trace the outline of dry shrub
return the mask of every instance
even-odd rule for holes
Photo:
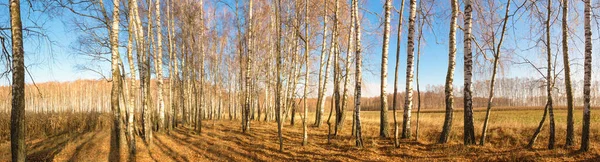
[[[108,114],[96,113],[81,113],[64,112],[60,113],[26,113],[26,139],[36,139],[68,133],[81,133],[98,129],[104,127],[110,127],[110,123],[108,123],[110,117]],[[6,142],[10,140],[10,113],[0,113],[0,143]]]

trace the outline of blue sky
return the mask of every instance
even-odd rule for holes
[[[36,82],[59,81],[70,81],[80,79],[100,79],[101,76],[89,71],[77,70],[76,65],[89,64],[88,58],[75,54],[70,47],[76,40],[77,34],[69,30],[65,23],[69,21],[72,15],[66,12],[60,17],[30,12],[27,5],[22,5],[22,12],[24,19],[24,26],[28,26],[33,22],[43,22],[44,29],[54,44],[50,47],[47,41],[28,38],[25,39],[26,63]],[[438,15],[433,20],[433,27],[423,33],[425,42],[422,46],[420,81],[422,89],[427,85],[444,85],[448,62],[448,30],[450,6],[447,2],[439,1],[434,10]],[[364,81],[366,86],[363,93],[366,97],[379,95],[382,36],[378,35],[383,29],[381,20],[383,4],[383,0],[365,0],[362,7],[372,13],[361,11],[364,16],[363,24],[364,30],[363,35],[365,70]],[[521,39],[520,35],[526,35],[525,31],[530,30],[528,25],[518,21],[508,33],[505,45],[514,48],[519,44],[521,49],[514,52],[524,57],[542,61],[539,54],[540,50],[521,50],[529,46],[530,42],[516,39]],[[396,54],[398,14],[393,12],[392,23],[392,29],[390,40],[388,67],[388,93],[392,92],[394,78],[394,69]],[[457,49],[454,87],[463,84],[463,57],[462,32],[457,30]],[[539,77],[532,67],[521,65],[507,65],[511,67],[500,77]],[[399,89],[403,91],[404,87],[406,68],[406,39],[407,33],[405,29],[402,34],[402,42],[400,50]],[[1,13],[9,13],[5,2],[1,2],[0,7]],[[408,14],[408,0],[406,0],[404,28],[408,24],[406,18]],[[401,0],[394,0],[392,5],[399,10]],[[100,66],[106,73],[109,68],[108,62]],[[7,79],[1,79],[0,85],[8,85]],[[0,20],[8,20],[8,15],[2,14]],[[2,21],[0,27],[5,27],[9,21]],[[579,54],[574,53],[571,57],[584,58]],[[460,16],[458,23],[462,27],[462,21]],[[27,82],[31,82],[31,78],[27,77]],[[558,34],[556,41],[561,40]],[[560,27],[558,22],[555,26]],[[581,44],[576,42],[572,44]],[[378,13],[379,15],[371,14]]]

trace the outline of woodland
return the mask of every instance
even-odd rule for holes
[[[0,8],[7,16],[0,16],[0,42],[2,46],[0,77],[8,81],[0,87],[0,143],[0,161],[345,161],[600,161],[599,114],[591,109],[600,106],[600,80],[596,80],[600,62],[591,60],[599,51],[593,49],[598,43],[600,1],[585,0],[263,0],[9,0],[0,4]],[[95,79],[37,82],[28,65],[32,40],[53,40],[52,36],[36,16],[46,17],[63,22],[77,39],[68,47],[73,56],[90,61],[76,68],[100,76]],[[427,70],[444,71],[444,84],[430,84]],[[442,66],[420,65],[432,57],[446,62]],[[370,79],[378,81],[376,90],[370,84]],[[427,48],[434,48],[441,52],[433,53]],[[375,90],[377,95],[366,95]]]

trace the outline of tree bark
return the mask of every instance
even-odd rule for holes
[[[204,41],[200,39],[198,44],[199,44],[200,48],[199,50],[200,54],[200,59],[199,71],[197,75],[199,75],[200,84],[199,89],[200,98],[197,97],[197,92],[195,98],[196,104],[199,110],[197,110],[198,116],[196,120],[197,120],[197,127],[196,132],[198,133],[202,133],[202,110],[204,110],[205,93],[204,90],[205,81],[204,80],[204,61],[205,57],[204,46]],[[200,25],[199,38],[204,40],[204,19],[203,0],[199,0],[200,11],[199,15],[200,19]],[[192,80],[196,80],[195,76]],[[196,87],[195,83],[193,86]],[[200,100],[199,102],[196,100]]]
[[[158,100],[158,125],[159,131],[164,130],[165,118],[164,94],[163,89],[163,78],[162,71],[163,67],[162,62],[163,55],[162,54],[163,50],[162,49],[162,32],[161,19],[160,0],[156,0],[155,2],[156,12],[155,10],[157,28],[156,26],[157,44],[157,45],[155,49],[155,57],[157,84],[157,88],[158,92],[157,96]]]
[[[279,147],[279,151],[283,153],[283,144],[282,131],[281,110],[281,91],[282,87],[281,70],[282,61],[281,63],[282,55],[282,53],[280,45],[281,37],[282,37],[281,32],[281,26],[282,24],[280,19],[280,15],[279,11],[281,7],[281,0],[278,0],[277,3],[275,11],[276,20],[277,24],[277,32],[276,51],[277,49],[276,72],[277,77],[276,86],[276,117],[278,128]]]
[[[355,45],[356,53],[356,57],[355,62],[356,60],[355,89],[355,103],[354,114],[356,129],[355,144],[358,147],[362,149],[363,145],[360,116],[361,100],[362,68],[362,61],[361,54],[362,50],[361,43],[361,26],[359,17],[358,12],[358,0],[352,0],[352,12],[354,19],[355,26],[356,42],[356,47]]]
[[[540,120],[539,124],[535,131],[533,136],[532,137],[529,141],[528,145],[526,146],[528,149],[532,149],[538,136],[542,129],[546,119],[548,111],[549,104],[547,101],[545,108],[544,107],[544,112],[541,121]]]
[[[111,57],[112,85],[111,92],[111,110],[113,114],[113,141],[115,145],[116,149],[116,160],[118,161],[122,159],[121,154],[122,154],[121,150],[125,145],[125,140],[121,133],[123,124],[121,118],[121,112],[119,99],[119,95],[122,94],[122,88],[121,75],[120,71],[119,64],[120,57],[118,49],[119,45],[118,38],[119,40],[119,27],[120,13],[119,15],[120,7],[119,9],[120,4],[119,0],[113,0],[113,12],[112,23],[110,27],[110,31]]]
[[[248,131],[249,131],[250,125],[250,94],[251,96],[250,89],[250,76],[252,61],[251,59],[252,55],[252,47],[253,49],[252,42],[252,34],[253,8],[253,1],[249,0],[248,15],[248,27],[247,50],[246,63],[245,82],[246,90],[245,88],[244,107],[245,114],[243,117],[245,122],[243,127],[242,130],[244,133]]]
[[[464,5],[464,25],[465,29],[463,38],[464,38],[464,85],[463,93],[464,103],[464,118],[463,139],[464,145],[472,145],[476,143],[475,138],[475,134],[473,120],[473,116],[472,83],[472,69],[473,67],[471,42],[472,37],[471,33],[472,25],[472,11],[471,0],[465,0]]]
[[[445,86],[445,108],[446,106],[445,118],[442,132],[438,141],[438,143],[446,143],[448,142],[451,130],[453,117],[453,106],[454,102],[453,89],[453,82],[454,72],[456,61],[455,62],[456,52],[456,30],[457,26],[458,6],[458,0],[452,0],[451,3],[452,9],[452,13],[450,25],[449,40],[449,60]]]
[[[585,45],[584,76],[584,103],[583,118],[582,137],[580,150],[586,152],[590,149],[589,145],[590,119],[590,95],[592,67],[592,42],[591,35],[592,37],[591,26],[591,0],[584,0],[584,23],[585,41]]]
[[[308,16],[309,12],[308,7],[309,0],[305,0],[305,13],[304,17],[305,33],[304,37],[305,49],[304,48],[305,74],[304,90],[303,99],[303,108],[304,112],[303,117],[303,137],[302,146],[306,146],[308,142],[307,127],[307,120],[308,106],[306,101],[308,93],[308,89],[309,85],[308,83],[310,70],[309,55],[309,31],[308,29],[309,25],[309,20]]]
[[[27,154],[25,142],[26,131],[25,122],[25,82],[24,77],[25,73],[24,64],[24,57],[22,27],[20,7],[20,0],[10,0],[10,20],[11,30],[12,52],[12,102],[10,130],[11,134],[11,156],[13,162],[24,162],[26,158]]]
[[[552,58],[550,34],[551,4],[551,0],[548,0],[547,9],[546,32],[546,42],[547,64],[547,91],[548,109],[550,124],[549,129],[550,133],[549,138],[548,149],[554,149],[555,141],[555,123],[553,109],[553,102],[552,91],[554,87],[554,85],[552,73],[553,72],[552,65]]]
[[[395,147],[399,147],[398,131],[397,112],[397,103],[398,83],[398,79],[399,73],[398,73],[400,58],[400,52],[401,40],[402,28],[403,18],[404,8],[404,4],[405,0],[402,0],[401,3],[399,21],[397,36],[396,60],[394,78],[394,85],[393,102],[392,106],[393,108],[394,128],[394,143]]]
[[[133,38],[136,37],[135,32],[136,24],[135,26],[134,8],[134,4],[133,0],[128,2],[129,21],[128,24],[128,35],[127,56],[129,65],[130,73],[129,87],[127,109],[127,135],[129,143],[130,160],[135,161],[135,156],[130,155],[135,155],[136,149],[135,143],[136,143],[135,139],[134,124],[135,126],[134,120],[135,110],[134,112],[135,106],[135,90],[136,84],[135,86],[136,80],[135,69],[132,51],[133,51]],[[139,53],[139,42],[136,46]]]
[[[574,140],[573,142],[574,136],[574,123],[573,114],[574,108],[573,101],[573,97],[570,68],[568,46],[568,23],[567,25],[568,17],[568,0],[562,0],[562,41],[563,63],[565,75],[565,90],[567,98],[567,132],[566,137],[565,146],[570,147],[568,146],[573,146]]]
[[[384,29],[383,40],[382,54],[381,77],[381,86],[380,91],[381,89],[380,98],[381,102],[380,121],[380,130],[379,137],[384,138],[389,138],[389,132],[388,117],[387,113],[388,109],[387,96],[386,90],[387,86],[387,79],[388,53],[390,29],[391,13],[391,0],[386,0],[384,7],[385,13]]]
[[[341,130],[343,123],[344,111],[342,108],[342,104],[340,90],[340,86],[341,78],[342,74],[340,66],[340,51],[338,45],[338,35],[339,31],[338,27],[339,17],[338,12],[339,4],[339,0],[335,0],[333,28],[332,46],[335,42],[335,50],[334,61],[335,65],[334,70],[334,94],[333,96],[335,100],[335,107],[336,111],[335,126],[334,136],[337,136],[339,130],[340,131]]]
[[[499,42],[497,46],[494,50],[494,60],[491,79],[489,91],[488,103],[487,104],[486,115],[484,120],[484,124],[482,132],[482,136],[480,138],[480,145],[485,145],[485,140],[487,132],[489,118],[490,116],[492,105],[494,94],[494,88],[496,77],[498,64],[500,56],[500,49],[503,42],[509,15],[510,3],[512,1],[507,1],[507,5],[506,6],[504,19]]]
[[[408,28],[407,45],[407,57],[406,80],[406,91],[404,107],[403,121],[402,138],[411,138],[411,131],[410,126],[412,109],[413,105],[412,101],[413,91],[412,84],[413,80],[414,52],[414,41],[415,29],[416,7],[416,0],[410,0],[409,24]]]
[[[324,94],[326,90],[327,78],[327,72],[329,65],[329,58],[327,58],[327,63],[325,63],[325,58],[327,34],[327,19],[328,21],[327,14],[328,9],[327,6],[327,2],[328,1],[324,0],[324,5],[323,26],[323,39],[321,47],[320,63],[319,72],[318,92],[317,103],[315,113],[315,121],[314,125],[319,128],[322,123],[322,119],[324,112]],[[326,66],[325,71],[324,77],[323,75],[323,66]]]

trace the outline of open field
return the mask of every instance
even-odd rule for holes
[[[400,149],[394,149],[391,140],[378,138],[379,112],[362,112],[364,142],[366,148],[360,149],[354,148],[354,139],[350,137],[351,116],[347,114],[344,131],[327,145],[327,124],[319,128],[309,127],[309,146],[301,146],[302,125],[299,117],[295,126],[290,126],[288,121],[284,126],[284,152],[278,152],[276,122],[252,122],[251,133],[245,134],[240,131],[239,122],[233,122],[228,120],[204,122],[204,132],[198,136],[190,126],[181,127],[168,133],[156,133],[153,147],[147,147],[138,136],[137,141],[138,152],[135,156],[137,161],[314,161],[385,161],[440,160],[461,161],[465,160],[516,161],[578,161],[582,160],[593,161],[600,160],[600,142],[599,130],[596,124],[600,122],[599,113],[592,111],[592,150],[587,153],[578,153],[576,148],[563,148],[564,141],[566,110],[556,110],[557,134],[557,149],[547,151],[547,129],[540,135],[535,150],[523,149],[541,117],[542,110],[537,109],[494,111],[491,117],[488,142],[486,146],[472,146],[466,147],[462,145],[462,112],[454,112],[453,130],[450,144],[435,144],[443,123],[443,113],[427,111],[421,114],[419,141],[411,139],[402,140]],[[33,161],[112,161],[112,155],[110,125],[103,114],[95,121],[98,125],[77,129],[51,129],[64,131],[43,135],[29,135],[27,140],[28,160]],[[2,124],[0,150],[0,161],[10,161],[10,145],[7,140],[8,124]],[[480,133],[481,126],[485,112],[475,111],[476,133]],[[576,142],[578,142],[581,125],[581,109],[576,113]],[[42,120],[31,119],[27,127],[38,129],[44,127],[34,127],[34,125],[51,126]],[[91,120],[81,117],[70,119],[71,123],[85,123],[72,120]],[[416,112],[412,122],[413,133],[416,126]],[[309,124],[313,123],[313,115],[309,113]],[[7,115],[3,115],[1,120],[6,123]],[[63,127],[77,128],[77,124]],[[74,114],[63,116],[69,118]]]

